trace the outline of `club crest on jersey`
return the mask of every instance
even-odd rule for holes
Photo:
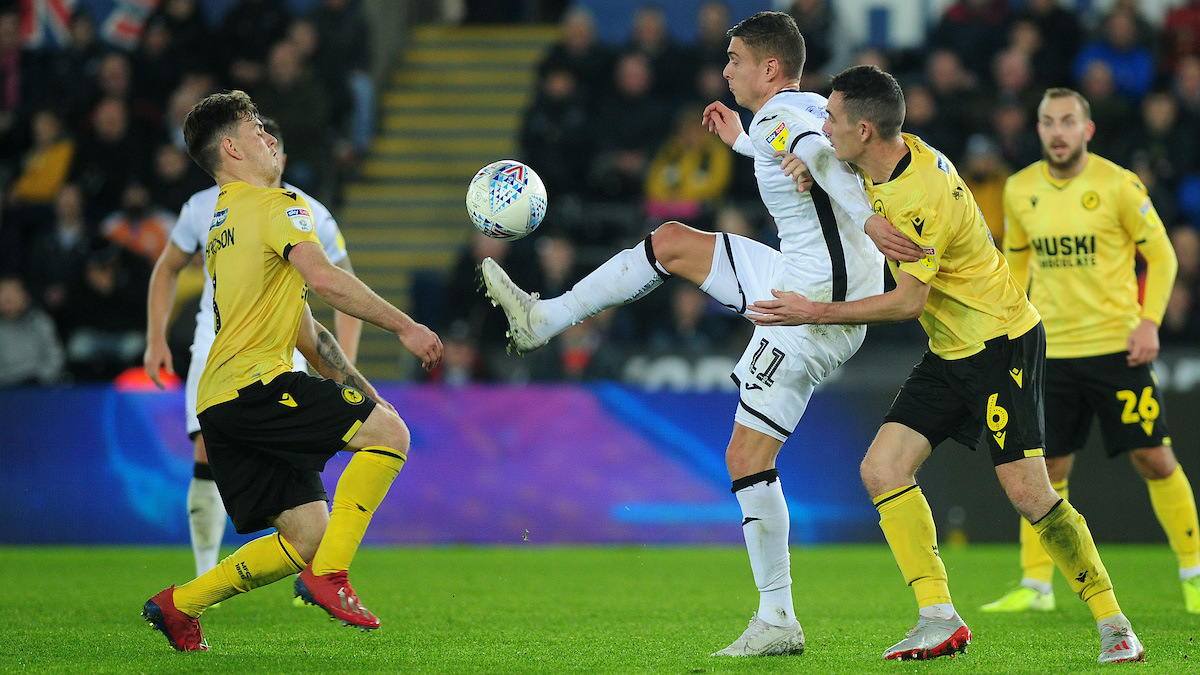
[[[1084,208],[1088,210],[1094,210],[1100,205],[1100,197],[1096,191],[1088,191],[1081,197],[1081,203]]]
[[[222,225],[226,220],[228,213],[228,207],[215,212],[212,219],[209,229],[210,230],[214,229]]]
[[[785,122],[781,122],[764,138],[768,143],[777,150],[781,151],[785,150],[788,137],[788,130]]]
[[[302,232],[313,232],[313,221],[310,213],[306,208],[300,207],[293,207],[286,210],[286,215],[296,229]]]

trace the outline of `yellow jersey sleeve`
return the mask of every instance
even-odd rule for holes
[[[1029,236],[1016,213],[1013,182],[1011,178],[1006,182],[1003,199],[1004,222],[1003,251],[1012,275],[1023,292],[1028,290],[1030,279],[1030,245]]]
[[[321,246],[315,231],[315,224],[311,209],[304,197],[294,192],[280,189],[273,197],[269,212],[269,220],[265,242],[275,252],[285,259],[293,246],[304,241],[311,241]]]
[[[1119,193],[1120,197],[1119,216],[1121,224],[1129,234],[1131,240],[1136,244],[1153,237],[1156,233],[1164,231],[1164,226],[1152,203],[1144,186],[1134,173],[1124,169]]]
[[[950,236],[950,229],[946,223],[939,222],[939,213],[931,207],[923,206],[903,210],[896,214],[895,226],[921,248],[924,256],[915,262],[903,262],[898,264],[898,269],[915,277],[923,283],[929,284],[936,275],[940,267],[940,260]]]

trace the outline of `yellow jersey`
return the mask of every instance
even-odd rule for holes
[[[929,338],[929,349],[946,360],[966,358],[983,350],[985,341],[1001,336],[1018,337],[1038,324],[1040,317],[1011,276],[1006,261],[994,245],[986,223],[970,192],[953,166],[943,155],[914,135],[905,133],[903,137],[909,151],[888,181],[876,184],[864,172],[866,191],[876,213],[884,217],[924,250],[925,256],[913,263],[888,263],[894,276],[901,270],[932,286],[920,320]]]
[[[240,389],[256,381],[270,382],[275,376],[292,370],[292,357],[309,289],[300,274],[286,259],[293,245],[310,240],[319,246],[310,209],[304,197],[282,188],[259,188],[243,182],[232,182],[221,187],[204,252],[214,291],[214,319],[216,335],[198,387],[197,412],[236,398]]]
[[[1003,249],[1020,283],[1029,289],[1029,297],[1044,318],[1048,358],[1077,358],[1125,351],[1128,336],[1145,314],[1160,324],[1170,292],[1170,283],[1164,289],[1146,288],[1147,304],[1161,309],[1144,313],[1139,301],[1134,259],[1136,248],[1148,242],[1170,245],[1163,225],[1137,175],[1097,155],[1089,154],[1084,171],[1072,178],[1060,181],[1052,177],[1044,160],[1035,163],[1008,178],[1004,195],[1006,229]]]

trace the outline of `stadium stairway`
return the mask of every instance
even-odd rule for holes
[[[408,313],[414,313],[414,289],[441,278],[450,268],[472,229],[464,204],[466,185],[477,170],[492,161],[514,156],[522,113],[531,102],[536,84],[536,66],[558,34],[553,26],[487,26],[453,27],[428,26],[415,28],[408,50],[380,94],[380,129],[356,179],[347,185],[339,218],[356,273],[381,295]],[[370,379],[400,379],[411,373],[414,362],[393,336],[372,327],[364,327],[358,360],[359,369]]]

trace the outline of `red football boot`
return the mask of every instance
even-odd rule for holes
[[[155,595],[144,604],[142,615],[153,628],[163,634],[174,649],[181,651],[206,651],[210,648],[205,639],[199,620],[186,615],[175,607],[173,600],[175,586],[173,585]]]
[[[314,575],[310,564],[299,574],[294,585],[295,595],[300,598],[307,604],[315,605],[325,610],[332,618],[340,620],[344,625],[357,627],[364,631],[376,629],[380,626],[379,619],[361,603],[348,581],[348,575],[345,570],[325,575]]]

